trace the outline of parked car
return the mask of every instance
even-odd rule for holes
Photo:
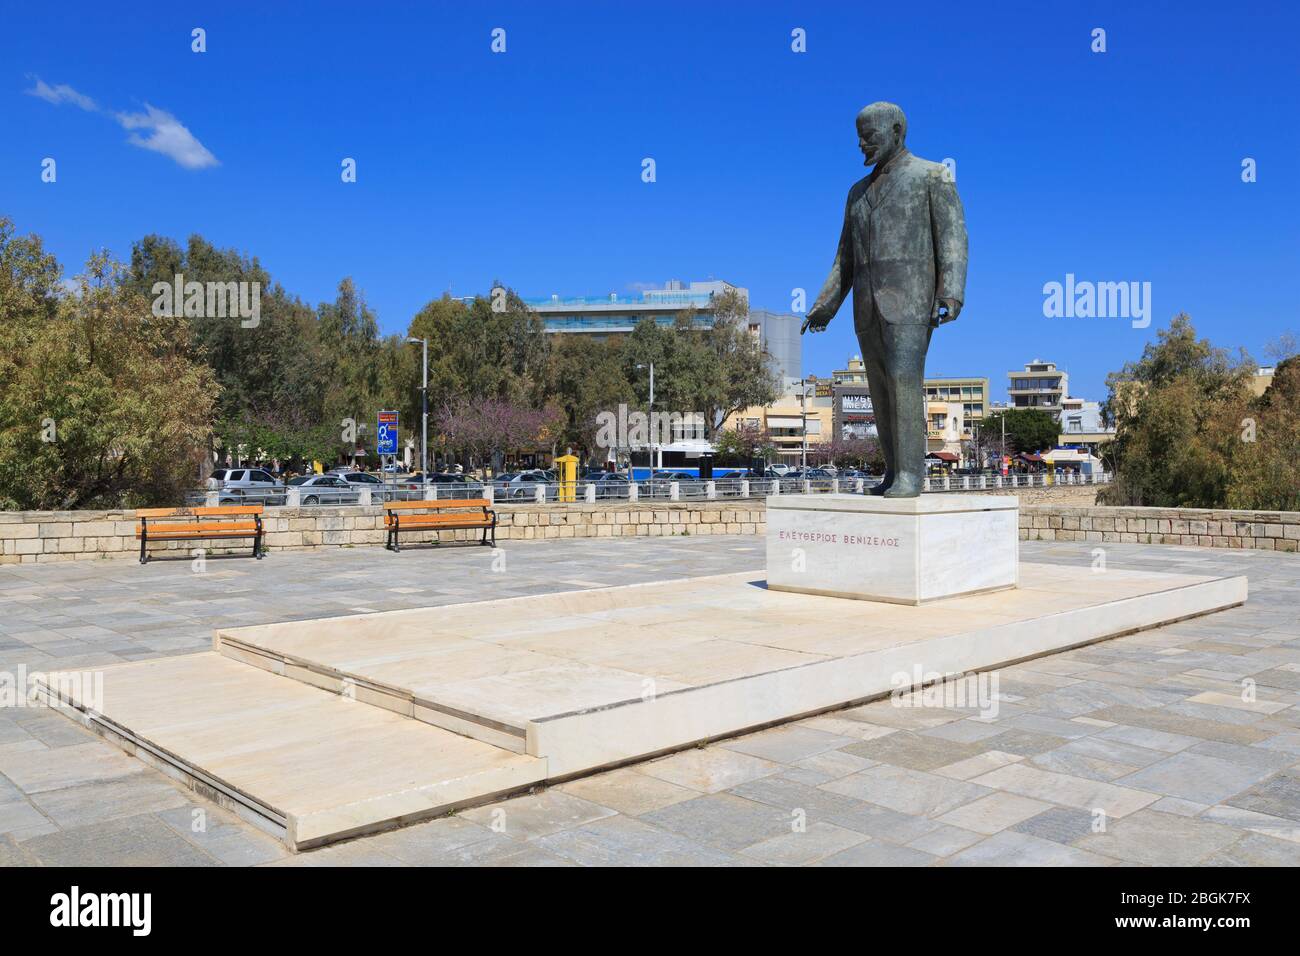
[[[629,498],[629,488],[630,484],[626,476],[615,472],[590,472],[580,481],[580,485],[592,484],[596,485],[596,498]]]
[[[214,471],[208,480],[208,487],[219,492],[219,503],[224,504],[237,504],[243,501],[250,501],[269,504],[279,504],[283,499],[284,485],[266,470],[254,468],[222,468]]]
[[[298,488],[300,492],[300,502],[304,505],[327,504],[353,504],[359,501],[360,495],[355,486],[338,475],[325,474],[302,476],[291,479],[289,484]]]
[[[667,470],[655,472],[647,481],[639,483],[639,496],[646,497],[671,497],[671,484],[676,481],[679,485],[679,492],[684,493],[695,483],[701,482],[698,476],[685,472]],[[680,487],[686,484],[686,488]]]
[[[551,473],[543,470],[532,470],[523,472],[503,474],[493,481],[497,497],[512,500],[531,499],[536,496],[536,490],[539,485],[546,485],[546,498],[553,501],[557,497],[558,489]]]
[[[819,481],[829,481],[835,476],[826,469],[819,467],[810,467],[805,469],[794,469],[782,476],[785,479],[793,479]]]
[[[440,497],[467,497],[486,496],[487,492],[486,486],[482,482],[458,473],[431,473],[427,475],[417,472],[403,481],[401,486],[409,490],[419,490],[428,485],[435,485],[446,492],[439,491]]]
[[[790,472],[794,470],[794,466],[788,464],[778,463],[773,463],[768,466],[766,470],[770,473],[769,477],[785,477]]]
[[[384,483],[381,478],[366,472],[349,472],[338,476],[343,478],[348,483],[356,485],[380,485]]]

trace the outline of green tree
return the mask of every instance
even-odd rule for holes
[[[1042,409],[1002,409],[985,417],[980,423],[981,440],[1000,442],[1004,424],[1008,452],[1013,454],[1042,452],[1056,446],[1060,432],[1059,424],[1051,414]]]
[[[210,431],[218,386],[209,368],[192,359],[189,328],[184,319],[152,314],[149,302],[124,283],[125,270],[103,253],[92,254],[74,292],[61,290],[61,270],[36,237],[14,238],[11,222],[0,219],[0,504],[7,508],[54,509],[133,506],[177,501],[183,488],[195,483]]]
[[[1108,396],[1103,412],[1116,426],[1116,438],[1106,448],[1108,459],[1114,462],[1114,480],[1098,497],[1104,504],[1220,508],[1227,500],[1231,463],[1239,444],[1234,431],[1225,426],[1225,415],[1231,418],[1245,408],[1248,383],[1255,366],[1243,352],[1236,360],[1225,350],[1197,337],[1189,317],[1181,313],[1147,345],[1139,362],[1130,362],[1107,378]]]
[[[1260,398],[1226,404],[1217,428],[1224,448],[1229,449],[1228,485],[1225,504],[1232,509],[1300,511],[1300,469],[1295,461],[1300,447],[1300,357],[1292,357],[1281,362],[1276,368],[1272,383]]]

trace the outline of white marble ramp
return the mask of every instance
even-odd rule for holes
[[[545,760],[519,755],[268,673],[210,652],[113,666],[103,669],[103,701],[86,701],[79,686],[62,686],[64,711],[166,773],[185,782],[300,849],[441,814],[466,804],[525,788],[545,778]]]
[[[560,777],[887,693],[898,674],[922,671],[949,674],[986,668],[1237,604],[1246,599],[1245,579],[1083,569],[1026,563],[1017,589],[908,606],[771,590],[752,572],[659,583],[216,631],[215,648],[234,659],[518,752],[548,759],[548,776]]]

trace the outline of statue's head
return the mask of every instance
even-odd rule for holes
[[[889,102],[875,102],[865,107],[857,114],[856,123],[859,136],[859,146],[864,155],[865,165],[873,166],[887,162],[903,148],[907,129],[906,118],[900,107]]]

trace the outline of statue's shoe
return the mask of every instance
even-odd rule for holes
[[[921,481],[910,476],[902,476],[883,492],[883,497],[890,498],[911,498],[920,496],[922,485]]]
[[[894,474],[886,470],[882,483],[869,489],[867,493],[874,496],[883,496],[894,483]]]

